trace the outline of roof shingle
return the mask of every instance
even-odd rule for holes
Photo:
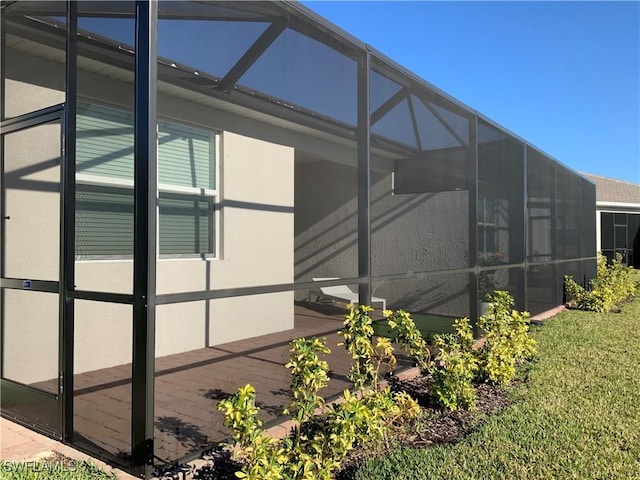
[[[596,202],[633,203],[640,205],[640,185],[596,175],[585,173],[580,174],[596,184]]]

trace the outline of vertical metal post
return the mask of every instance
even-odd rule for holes
[[[558,166],[556,161],[552,160],[553,173],[550,204],[551,214],[551,260],[551,266],[553,269],[553,280],[557,286],[560,278],[558,276],[559,268],[558,259],[559,259],[557,242],[558,238],[557,232],[558,224],[558,220],[557,215],[558,211],[557,204],[558,199],[557,190],[557,170]],[[553,297],[551,300],[551,305],[558,305],[560,300],[556,287],[553,290]]]
[[[369,305],[371,301],[371,223],[370,200],[371,193],[370,176],[370,89],[370,51],[365,48],[360,57],[358,63],[357,92],[357,154],[358,230],[358,274],[360,281],[358,290],[359,294],[359,301],[361,305]]]
[[[64,153],[62,157],[60,194],[61,198],[60,261],[60,326],[61,330],[60,341],[61,368],[62,424],[62,435],[64,440],[69,441],[73,438],[74,372],[74,301],[69,294],[75,290],[75,215],[76,131],[77,89],[77,2],[70,0],[67,5],[66,68],[65,88],[64,137],[63,145]]]
[[[5,87],[6,65],[6,13],[0,14],[0,120],[5,120]]]
[[[479,294],[478,283],[479,266],[478,263],[478,203],[479,179],[477,132],[478,116],[475,112],[473,116],[470,120],[469,137],[468,141],[469,149],[467,156],[467,171],[466,178],[468,194],[469,238],[469,267],[474,268],[473,272],[469,274],[469,313],[475,337],[478,335],[477,319],[479,315],[479,303],[482,299],[477,298]]]
[[[6,203],[3,185],[5,181],[4,176],[4,136],[0,134],[0,278],[4,277],[5,240],[4,235],[4,229],[5,207]],[[0,123],[5,117],[5,88],[6,66],[6,13],[2,12],[5,14],[0,15]],[[4,289],[0,288],[0,378],[4,377],[3,371],[4,365],[2,352],[4,335]]]
[[[528,149],[527,144],[523,142],[523,195],[523,219],[524,223],[523,228],[523,233],[524,237],[523,242],[523,246],[524,250],[523,255],[524,272],[523,285],[523,295],[524,309],[529,311],[528,281],[529,259],[529,251],[530,247],[529,238],[529,230],[530,226],[528,202],[528,182],[529,178],[528,165]]]
[[[157,157],[156,82],[157,74],[157,2],[153,0],[136,0],[135,91],[134,126],[134,260],[133,319],[132,448],[132,468],[135,473],[150,479],[153,469],[155,317],[156,213]]]

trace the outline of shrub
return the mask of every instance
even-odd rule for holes
[[[327,354],[331,351],[326,345],[326,339],[313,339],[297,338],[290,343],[290,361],[284,366],[291,369],[291,390],[294,399],[284,413],[290,415],[300,423],[310,419],[314,413],[315,409],[324,406],[324,399],[318,394],[319,390],[327,386],[329,380],[328,375],[329,367],[327,362],[319,358],[318,354]]]
[[[233,458],[242,461],[242,468],[235,476],[252,480],[264,479],[308,480],[317,479],[330,480],[347,454],[355,445],[385,438],[388,429],[398,418],[415,416],[421,411],[416,402],[406,393],[391,393],[389,387],[378,392],[377,381],[380,365],[393,359],[393,349],[389,339],[381,339],[373,345],[367,306],[352,310],[345,320],[345,344],[354,358],[353,379],[358,380],[359,390],[355,395],[348,391],[343,392],[343,402],[327,407],[322,415],[316,415],[317,409],[324,406],[324,400],[318,392],[328,384],[328,364],[318,356],[329,352],[325,339],[296,339],[290,343],[290,360],[285,367],[291,368],[291,385],[293,400],[286,410],[298,423],[289,436],[281,440],[269,439],[263,429],[263,421],[258,418],[259,409],[255,404],[255,389],[250,385],[239,388],[238,392],[219,403],[218,408],[225,413],[224,425],[233,430]]]
[[[435,360],[441,365],[433,372],[434,382],[434,393],[437,401],[447,409],[454,410],[461,408],[471,410],[475,409],[476,395],[473,384],[478,368],[478,360],[473,350],[473,334],[468,318],[455,320],[454,325],[455,334],[439,334],[434,337],[435,345],[440,349]]]
[[[393,335],[393,340],[401,345],[404,352],[414,360],[419,368],[423,371],[427,371],[431,369],[432,365],[430,359],[430,351],[427,343],[408,312],[401,310],[394,312],[390,310],[384,310],[384,316],[386,317],[388,325]]]
[[[395,368],[396,360],[393,347],[389,338],[379,337],[374,345],[373,339],[374,333],[372,317],[368,314],[374,309],[368,306],[356,306],[351,305],[349,313],[345,316],[344,327],[337,333],[345,339],[338,345],[343,345],[352,356],[353,362],[350,369],[349,378],[353,383],[355,388],[360,391],[368,389],[377,390],[378,386],[380,371],[383,364],[387,364],[391,370]]]
[[[459,319],[454,322],[455,334],[436,335],[435,342],[439,350],[436,360],[440,362],[440,367],[434,371],[434,393],[437,401],[450,410],[461,408],[475,409],[476,396],[473,381],[482,380],[507,385],[515,376],[517,364],[535,354],[535,341],[529,335],[529,313],[512,310],[514,301],[507,291],[497,291],[487,297],[490,302],[487,313],[478,320],[479,333],[485,338],[484,345],[474,350],[474,337],[468,318]]]
[[[259,409],[255,404],[255,390],[253,386],[247,384],[230,397],[221,401],[216,408],[225,414],[224,425],[232,430],[233,434],[234,445],[228,445],[232,448],[233,458],[243,462],[243,468],[235,474],[239,478],[245,478],[249,480],[278,480],[283,478],[283,470],[287,460],[283,449],[278,445],[277,441],[268,437],[262,428],[264,423],[258,416]]]
[[[636,293],[637,286],[632,277],[631,269],[622,264],[622,256],[618,253],[611,263],[607,265],[607,259],[599,252],[597,260],[597,277],[590,281],[588,290],[577,284],[570,275],[565,276],[565,291],[569,306],[584,310],[599,312],[608,312],[623,300]]]
[[[534,355],[536,351],[535,346],[535,340],[529,337],[529,313],[513,310],[514,299],[505,291],[497,291],[489,295],[490,303],[487,313],[479,318],[478,325],[481,332],[481,336],[485,337],[485,344],[477,351],[480,367],[479,372],[482,378],[496,383],[507,384],[512,380],[515,375],[517,363]]]
[[[290,343],[290,360],[285,366],[291,369],[291,386],[293,401],[284,413],[290,415],[298,421],[298,426],[294,428],[290,436],[281,441],[288,461],[285,469],[288,478],[303,479],[324,478],[329,479],[333,471],[339,467],[339,462],[351,446],[350,442],[332,442],[327,430],[315,422],[315,410],[324,406],[324,399],[317,393],[329,383],[328,375],[329,367],[326,361],[320,359],[318,354],[327,354],[331,351],[326,345],[326,339],[311,339],[297,338]]]

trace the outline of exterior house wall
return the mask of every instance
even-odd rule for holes
[[[461,191],[403,195],[393,195],[393,173],[378,171],[372,175],[372,271],[374,276],[464,268],[468,263],[468,192]],[[350,278],[357,276],[357,224],[356,169],[335,163],[319,161],[296,163],[296,184],[310,187],[296,189],[296,279],[309,280],[313,277],[327,277]],[[393,282],[379,281],[374,287],[373,295],[387,299],[387,307],[407,309],[414,312],[429,311],[435,313],[457,315],[468,311],[468,297],[464,295],[453,296],[450,301],[441,302],[442,297],[467,288],[466,278],[462,284],[457,278],[423,280],[408,289],[414,293],[408,296],[406,282]],[[304,292],[299,292],[296,298],[304,299]],[[349,285],[356,292],[358,285]]]
[[[158,294],[293,282],[294,148],[226,131],[220,135],[223,170],[219,189],[222,193],[219,225],[220,259],[159,259],[157,267]],[[8,136],[5,144],[7,203],[7,212],[13,216],[15,229],[7,231],[7,257],[4,270],[7,276],[57,280],[59,256],[59,157],[51,152],[60,152],[60,126],[47,125]],[[286,292],[162,306],[157,311],[157,356],[161,356],[293,328],[293,293]],[[10,325],[8,333],[24,340],[14,343],[19,350],[7,352],[16,362],[5,362],[5,372],[25,384],[57,377],[57,343],[50,340],[57,337],[57,296],[53,294],[36,294],[47,301],[28,303],[35,293],[9,292],[5,300],[5,324]],[[75,373],[131,362],[131,306],[100,302],[76,301]],[[6,112],[9,117],[64,101],[63,85],[41,83],[37,66],[46,63],[52,78],[58,78],[62,64],[8,49],[11,59],[5,87],[7,97]],[[132,293],[132,260],[76,261],[76,287],[81,290]],[[80,70],[79,75],[80,94],[83,98],[104,100],[116,105],[127,105],[130,86],[125,83]],[[199,122],[213,129],[222,121],[209,109],[164,96],[158,101],[166,107],[159,114]],[[40,191],[10,183],[14,177],[16,182],[39,182],[47,187]],[[35,333],[29,342],[40,355],[33,355],[20,332],[25,329]],[[41,356],[52,357],[50,371],[42,371]],[[33,323],[22,321],[28,316]],[[25,169],[35,173],[22,174]]]
[[[61,62],[32,55],[8,47],[6,51],[5,70],[5,117],[9,118],[65,102],[64,86],[65,73],[64,62],[64,53],[60,52]]]
[[[4,138],[4,214],[9,218],[4,223],[4,276],[11,278],[57,281],[59,268],[59,210],[60,140],[61,128],[58,122],[43,125],[7,134]],[[54,378],[58,376],[58,295],[50,293],[13,291],[4,291],[3,299],[4,330],[3,373],[8,378],[24,383]],[[36,367],[42,363],[46,364],[46,368]]]
[[[336,277],[341,278],[353,278],[358,276],[357,232],[357,208],[356,167],[318,159],[309,159],[297,152],[296,158],[295,191],[295,245],[296,253],[295,276],[297,281],[310,281],[314,278]],[[298,292],[297,299],[304,299],[306,292]]]
[[[467,267],[469,262],[468,244],[469,240],[468,207],[469,200],[467,191],[457,191],[403,195],[395,195],[393,191],[393,174],[380,172],[372,177],[372,270],[374,277],[417,272],[429,272]],[[427,312],[445,315],[468,315],[469,305],[467,275],[445,275],[417,279],[375,282],[373,295],[387,299],[388,308],[401,308],[415,313]]]

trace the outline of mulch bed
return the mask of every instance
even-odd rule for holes
[[[398,381],[391,381],[391,388],[396,391],[404,391],[410,394],[425,410],[425,420],[421,422],[420,430],[413,435],[406,438],[398,438],[402,443],[421,448],[439,444],[452,443],[457,441],[470,433],[484,416],[493,414],[508,406],[510,402],[505,391],[497,386],[483,383],[476,385],[477,402],[475,411],[460,410],[451,412],[433,403],[431,392],[432,378],[428,376],[422,376],[411,379]]]
[[[399,380],[392,376],[388,381],[393,391],[406,391],[422,406],[424,415],[418,420],[395,429],[392,441],[387,445],[382,445],[374,451],[369,445],[365,448],[357,448],[350,453],[337,477],[338,480],[346,480],[351,478],[351,473],[359,464],[368,459],[381,456],[400,445],[411,448],[428,448],[438,445],[455,443],[470,434],[482,421],[486,416],[494,414],[512,404],[505,390],[498,386],[483,383],[476,385],[477,399],[476,403],[477,409],[473,411],[460,410],[456,411],[448,411],[434,403],[431,393],[431,388],[433,381],[432,376],[426,375],[404,380]]]
[[[477,409],[471,412],[462,410],[450,412],[433,403],[431,388],[434,379],[427,375],[404,380],[393,377],[387,379],[392,390],[408,392],[422,407],[424,415],[418,420],[406,425],[400,425],[393,430],[392,439],[387,445],[381,445],[374,449],[370,445],[354,449],[348,456],[336,478],[340,480],[347,480],[360,463],[367,459],[383,455],[391,449],[400,445],[412,448],[427,448],[437,445],[454,443],[468,435],[479,425],[486,416],[494,414],[510,405],[510,401],[505,390],[497,386],[483,383],[476,386],[477,402]],[[193,478],[197,480],[227,480],[236,479],[234,472],[239,468],[239,464],[230,460],[228,452],[220,450],[211,453],[208,459],[212,462],[194,472]]]

